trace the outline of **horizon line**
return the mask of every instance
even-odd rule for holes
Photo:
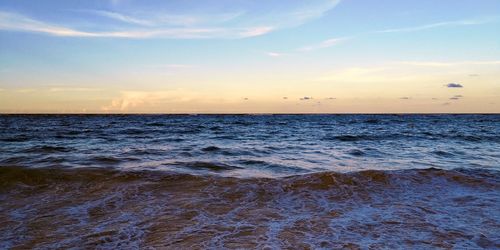
[[[139,112],[135,113],[0,113],[1,116],[16,115],[189,115],[193,116],[198,115],[500,115],[500,112],[480,112],[476,113],[472,112],[390,112],[386,113],[380,112],[356,112],[348,113],[350,112],[340,113],[319,112],[303,113],[281,113],[277,112],[250,113],[187,113],[143,113]]]

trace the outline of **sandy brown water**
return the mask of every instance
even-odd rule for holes
[[[449,170],[427,169],[423,170],[365,171],[350,173],[327,172],[282,178],[252,178],[242,179],[209,175],[202,176],[150,171],[131,172],[97,169],[64,170],[60,169],[23,169],[3,166],[0,170],[0,248],[26,249],[31,248],[155,248],[159,249],[284,248],[302,249],[361,248],[379,249],[384,248],[500,248],[500,216],[499,212],[500,194],[499,172],[491,171]]]

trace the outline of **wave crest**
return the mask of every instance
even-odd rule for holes
[[[14,167],[0,167],[0,247],[5,248],[76,248],[84,246],[90,248],[148,248],[293,248],[299,246],[309,248],[377,247],[386,248],[471,248],[496,246],[494,233],[500,222],[496,212],[500,201],[498,172],[486,170],[448,170],[432,169],[385,171],[372,170],[348,173],[325,172],[280,178],[237,178],[212,175],[197,176],[170,172],[148,171],[121,171],[109,169],[33,169]]]

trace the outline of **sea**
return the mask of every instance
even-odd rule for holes
[[[342,114],[281,115],[142,115],[0,115],[0,249],[500,249],[500,115],[446,114],[425,115],[415,114],[359,115]]]

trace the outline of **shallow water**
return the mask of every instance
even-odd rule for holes
[[[0,248],[134,248],[300,248],[500,248],[500,115],[263,115],[131,116],[62,116],[0,116],[0,241]]]

